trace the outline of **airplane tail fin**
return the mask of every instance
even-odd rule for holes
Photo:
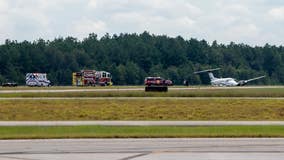
[[[213,74],[212,72],[208,72],[209,77],[211,81],[216,79]]]
[[[220,70],[220,68],[216,68],[214,69],[209,69],[201,71],[197,71],[193,73],[195,74],[206,73],[208,73],[209,77],[211,81],[216,79],[213,74],[212,71]]]

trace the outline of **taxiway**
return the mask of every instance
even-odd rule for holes
[[[246,159],[253,160],[282,160],[284,156],[284,139],[280,138],[228,138],[216,138],[194,139],[190,139],[184,138],[186,139],[64,139],[42,140],[0,140],[0,159],[11,160],[51,160],[49,159],[58,160],[64,159],[73,160],[125,160],[177,160],[223,160],[227,159],[234,160],[242,160]]]

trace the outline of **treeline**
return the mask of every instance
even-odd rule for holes
[[[114,84],[125,85],[143,84],[143,81],[146,76],[160,76],[171,79],[176,84],[182,84],[184,79],[188,80],[190,84],[200,84],[209,83],[209,78],[205,73],[199,76],[191,74],[197,70],[219,67],[223,69],[217,72],[215,76],[232,77],[239,79],[248,79],[256,76],[267,75],[265,79],[254,82],[260,84],[284,84],[284,48],[275,46],[267,45],[260,47],[252,47],[248,45],[231,43],[229,45],[219,44],[215,41],[211,44],[203,40],[192,39],[186,40],[181,37],[172,38],[164,35],[152,35],[147,32],[140,34],[129,34],[111,35],[107,34],[99,39],[96,34],[91,34],[83,40],[79,41],[75,38],[71,37],[63,38],[58,38],[52,41],[46,41],[42,39],[32,42],[25,41],[21,42],[6,40],[5,44],[0,46],[0,82],[13,81],[23,84],[25,83],[25,74],[29,72],[44,72],[48,73],[48,78],[56,85],[71,85],[72,77],[72,72],[78,71],[82,69],[88,69],[105,70],[112,73]]]

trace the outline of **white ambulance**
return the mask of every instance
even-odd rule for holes
[[[50,86],[51,84],[51,83],[47,78],[47,74],[45,73],[27,73],[26,76],[26,85],[29,86],[42,86],[42,87],[46,86]]]

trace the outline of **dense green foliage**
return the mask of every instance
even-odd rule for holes
[[[191,74],[196,70],[205,69],[216,67],[220,67],[223,69],[215,74],[217,75],[228,76],[240,79],[247,79],[255,76],[266,75],[267,78],[255,82],[261,84],[280,84],[284,83],[284,48],[274,46],[266,45],[262,47],[253,47],[243,44],[238,44],[232,43],[228,45],[218,44],[215,40],[211,45],[204,40],[199,41],[195,39],[186,40],[181,37],[172,38],[165,36],[150,35],[149,33],[145,32],[139,35],[137,34],[123,34],[110,36],[109,33],[99,39],[97,35],[93,34],[81,41],[71,37],[63,38],[58,38],[52,41],[39,40],[32,42],[25,41],[21,42],[7,40],[4,44],[0,46],[0,81],[15,81],[21,84],[25,84],[25,73],[30,72],[47,72],[50,80],[57,85],[70,85],[72,80],[72,72],[78,71],[82,69],[88,69],[105,70],[112,73],[114,83],[122,85],[129,84],[142,84],[145,76],[160,76],[171,79],[177,84],[181,84],[184,79],[188,80],[190,84],[194,84],[209,83],[207,74],[199,76]]]

